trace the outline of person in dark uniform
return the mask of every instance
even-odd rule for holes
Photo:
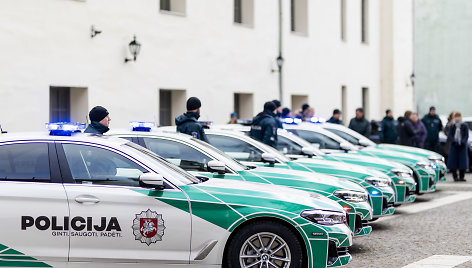
[[[469,130],[468,125],[462,122],[462,115],[458,111],[455,115],[455,119],[454,123],[450,126],[448,134],[448,138],[451,142],[449,152],[447,163],[448,168],[452,171],[454,181],[465,181],[465,172],[468,167],[469,162],[468,159],[468,146]],[[459,176],[458,178],[457,171],[459,169]]]
[[[340,118],[342,114],[342,112],[338,109],[334,109],[332,117],[328,120],[326,121],[327,123],[338,124],[343,125],[342,119],[341,121]]]
[[[109,126],[111,119],[109,115],[109,112],[104,107],[100,106],[96,106],[90,110],[89,114],[89,118],[91,122],[85,130],[84,133],[97,134],[103,134],[109,131]]]
[[[422,121],[425,126],[427,130],[427,135],[424,146],[425,149],[437,152],[439,152],[439,144],[440,146],[439,134],[443,129],[443,125],[439,117],[436,113],[436,109],[433,105],[432,107],[430,107],[429,113],[424,116],[422,120]]]
[[[198,121],[200,114],[201,102],[197,97],[192,97],[188,99],[186,104],[187,112],[175,118],[176,127],[178,132],[190,135],[195,138],[203,141],[208,142],[207,138],[204,131],[203,127]]]
[[[276,100],[271,101],[275,104],[276,108],[276,112],[274,116],[277,121],[277,127],[283,129],[282,114],[283,106],[282,108],[281,102],[277,100]]]
[[[416,146],[415,143],[415,137],[416,133],[410,118],[413,112],[411,111],[406,111],[404,115],[404,117],[400,117],[398,120],[398,127],[399,145],[412,146],[412,147]]]
[[[274,116],[276,112],[276,106],[272,101],[264,103],[264,111],[260,113],[254,117],[252,123],[250,132],[250,136],[255,139],[260,141],[270,146],[275,147],[277,146],[277,129],[278,127],[277,120]]]
[[[368,138],[370,136],[371,132],[371,125],[370,123],[365,117],[363,108],[357,108],[356,111],[355,117],[351,119],[350,123],[349,124],[349,128]]]
[[[381,122],[381,130],[379,133],[380,140],[382,143],[395,144],[397,143],[398,135],[397,128],[398,122],[394,119],[392,111],[389,109],[387,110],[386,111],[386,115]]]

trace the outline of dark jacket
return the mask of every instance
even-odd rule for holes
[[[85,130],[84,133],[97,134],[103,134],[109,131],[109,128],[103,125],[98,122],[94,121],[92,121]]]
[[[177,131],[178,132],[190,135],[195,138],[203,141],[208,142],[207,138],[204,131],[203,126],[198,122],[199,114],[194,112],[187,112],[175,118],[176,127]]]
[[[410,120],[403,117],[398,118],[398,129],[399,143],[400,145],[411,146],[416,146],[415,137],[415,130],[413,126],[413,124]]]
[[[468,169],[469,165],[468,158],[468,145],[469,129],[467,124],[462,123],[460,128],[462,139],[458,142],[454,139],[456,128],[455,124],[450,125],[448,136],[448,140],[450,140],[450,146],[449,153],[447,161],[447,165],[450,170],[464,170]]]
[[[385,116],[381,122],[381,130],[379,133],[380,141],[383,143],[395,144],[397,143],[398,135],[397,127],[398,123],[393,117],[389,117]]]
[[[371,133],[371,125],[369,121],[364,117],[360,118],[362,119],[352,118],[350,121],[349,128],[361,134],[366,137],[369,137]]]
[[[325,122],[329,123],[338,124],[342,125],[343,124],[342,120],[336,119],[332,117],[330,119]]]
[[[422,121],[419,121],[415,124],[416,123],[412,122],[413,129],[415,133],[414,140],[415,146],[419,148],[423,148],[426,138],[427,132],[426,134],[426,129]]]
[[[430,114],[426,114],[423,118],[422,121],[424,124],[427,130],[427,135],[425,145],[434,144],[432,143],[436,144],[436,142],[439,146],[439,132],[443,130],[443,126],[441,121],[438,115],[431,116]]]
[[[254,117],[251,127],[250,134],[251,137],[264,143],[270,146],[275,147],[277,146],[278,137],[277,136],[277,131],[278,125],[276,119],[271,111],[263,111]]]

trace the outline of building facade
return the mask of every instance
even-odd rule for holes
[[[185,111],[185,100],[193,95],[199,97],[203,103],[201,120],[223,123],[227,121],[231,112],[238,111],[240,118],[249,118],[261,110],[265,101],[279,98],[278,70],[276,58],[279,54],[279,2],[271,0],[76,0],[19,0],[2,3],[0,10],[0,25],[2,56],[0,78],[0,123],[5,130],[12,131],[42,130],[47,121],[86,122],[89,109],[96,105],[105,106],[111,113],[112,127],[127,128],[129,120],[152,121],[162,125],[172,124],[175,116]],[[403,109],[413,107],[412,89],[408,78],[412,71],[412,50],[411,0],[282,0],[283,105],[297,110],[304,103],[309,103],[320,117],[329,117],[333,108],[345,110],[345,118],[353,117],[356,107],[365,107],[368,118],[381,119],[386,108]],[[136,61],[124,61],[131,58],[128,45],[135,38],[142,45]],[[92,28],[102,32],[92,37]]]
[[[472,1],[464,0],[416,0],[415,5],[415,91],[417,108],[422,113],[427,113],[430,106],[435,105],[439,114],[447,116],[452,110],[461,111],[464,116],[472,116],[472,107],[468,102],[472,97],[472,92],[470,88],[472,84],[472,52],[469,45],[472,40]]]

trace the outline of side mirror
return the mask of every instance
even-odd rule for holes
[[[303,147],[302,150],[302,154],[306,155],[310,157],[314,156],[315,155],[315,151],[312,149],[308,147]]]
[[[340,146],[342,150],[348,151],[352,150],[352,145],[349,143],[341,143]]]
[[[225,174],[226,172],[226,167],[224,163],[219,161],[213,160],[211,161],[209,161],[207,165],[210,172],[216,172],[219,174]]]
[[[164,187],[164,178],[162,175],[148,172],[149,173],[144,173],[140,175],[139,180],[141,182],[147,185],[153,186],[155,188],[159,189],[163,189]]]
[[[261,155],[263,162],[265,162],[270,164],[274,164],[276,160],[274,155],[273,155],[269,153],[264,153]]]

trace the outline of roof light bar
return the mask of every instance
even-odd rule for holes
[[[152,127],[156,126],[154,122],[143,122],[133,121],[129,123],[132,128],[133,131],[148,132],[150,132]]]
[[[46,123],[46,129],[50,130],[50,135],[53,136],[71,136],[73,133],[80,132],[85,129],[85,124],[77,124],[66,122],[56,122],[54,123]]]

